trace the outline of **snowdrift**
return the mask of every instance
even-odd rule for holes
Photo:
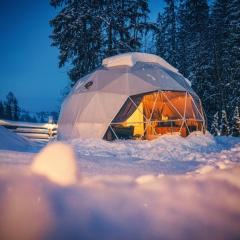
[[[194,174],[183,176],[155,176],[151,175],[135,178],[128,176],[108,176],[82,177],[75,185],[64,187],[53,183],[42,177],[24,172],[5,170],[5,174],[0,174],[0,196],[1,202],[0,209],[1,213],[0,218],[0,239],[82,239],[127,239],[131,240],[150,239],[240,239],[240,207],[239,203],[240,195],[240,167],[223,170],[216,170],[206,174]]]
[[[238,145],[240,142],[240,138],[224,137],[215,138],[208,133],[204,135],[198,131],[185,138],[183,138],[178,135],[165,135],[158,139],[151,141],[120,141],[110,142],[95,140],[94,139],[88,140],[79,139],[66,142],[73,146],[77,155],[79,164],[83,170],[82,174],[87,175],[106,174],[104,175],[119,174],[135,176],[150,174],[182,174],[198,170],[206,166],[211,167],[218,168],[218,163],[232,166],[231,165],[240,160],[240,155],[238,156],[240,149]]]
[[[23,151],[26,151],[31,145],[30,141],[16,134],[1,126],[0,127],[0,149],[5,150]]]
[[[36,240],[49,239],[127,239],[131,240],[148,239],[240,239],[240,142],[240,138],[214,138],[210,135],[201,135],[197,133],[185,138],[177,136],[166,136],[154,141],[139,142],[133,141],[110,142],[91,140],[76,140],[65,143],[56,143],[47,145],[40,153],[36,154],[25,152],[0,151],[0,162],[7,158],[6,164],[0,164],[0,239],[32,239]]]

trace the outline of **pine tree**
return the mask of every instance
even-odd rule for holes
[[[132,51],[139,51],[143,44],[142,40],[146,31],[151,28],[151,24],[147,22],[149,12],[148,4],[146,0],[113,0],[106,3],[106,8],[109,9],[105,15],[106,16],[110,16],[111,18],[113,34],[111,36],[113,43],[113,51],[106,54],[106,56],[114,55],[120,53]],[[109,42],[110,37],[108,37]]]
[[[165,24],[164,29],[166,33],[166,48],[165,57],[168,62],[174,66],[176,66],[177,65],[176,60],[176,18],[176,11],[175,0],[165,0],[166,4],[165,13]]]
[[[216,136],[220,135],[219,124],[219,115],[217,111],[214,115],[214,116],[211,126],[210,133],[215,136]]]
[[[177,38],[176,25],[176,0],[165,0],[166,6],[162,15],[159,12],[157,22],[158,30],[156,40],[156,54],[162,57],[174,66],[177,66],[177,41],[176,36]]]
[[[226,111],[224,110],[222,110],[221,121],[220,128],[220,132],[222,136],[228,136],[230,134],[230,130],[228,121]]]
[[[16,98],[14,98],[13,101],[13,120],[18,121],[19,119],[20,109],[18,105],[18,102]]]
[[[240,104],[240,80],[239,82],[240,74],[240,40],[240,10],[239,6],[240,2],[239,0],[215,0],[212,11],[211,18],[211,29],[213,42],[213,46],[214,54],[212,64],[213,62],[213,70],[212,78],[214,79],[217,91],[215,99],[216,103],[216,109],[225,108],[228,112],[233,113],[235,104]]]
[[[205,86],[208,75],[207,71],[208,69],[209,52],[208,35],[209,18],[208,13],[209,10],[207,0],[186,0],[186,21],[187,27],[184,27],[188,30],[186,31],[185,36],[187,40],[187,44],[186,49],[188,54],[187,69],[187,76],[192,82],[193,86],[197,92],[202,97],[206,88]]]
[[[157,23],[156,21],[157,28],[155,38],[156,52],[157,55],[164,58],[165,52],[165,34],[163,30],[163,17],[160,12],[159,14],[158,12]]]
[[[229,29],[228,48],[228,62],[229,66],[228,73],[229,76],[228,81],[229,87],[228,104],[228,108],[233,112],[234,108],[233,107],[235,104],[240,105],[240,50],[240,0],[231,0],[233,1],[229,1],[228,11],[227,22],[229,24],[228,31]]]
[[[9,120],[18,120],[19,118],[19,108],[18,103],[16,98],[12,92],[9,92],[6,97],[6,100],[4,104],[5,106],[5,118]]]
[[[185,0],[180,0],[179,9],[178,7],[177,16],[177,67],[181,73],[185,76],[187,76],[187,70],[188,64],[187,66],[188,58],[187,48],[188,42],[186,36],[188,32],[187,16],[186,5]]]
[[[5,119],[10,120],[12,120],[12,115],[11,104],[7,101],[4,102],[5,116],[4,115]]]
[[[229,26],[228,22],[227,17],[229,13],[229,0],[215,0],[212,10],[211,17],[211,30],[213,42],[212,44],[213,48],[213,55],[212,64],[213,68],[212,76],[214,80],[216,87],[217,92],[215,96],[216,104],[215,108],[219,110],[222,108],[227,108],[228,97],[229,91],[228,79],[228,75],[227,71],[229,62],[229,49],[228,45],[229,37]]]
[[[179,66],[181,70],[185,75],[192,83],[193,88],[202,100],[203,106],[206,111],[211,117],[217,110],[213,108],[210,99],[212,100],[214,93],[214,83],[212,80],[211,71],[211,59],[212,55],[211,51],[209,15],[209,9],[207,0],[187,0],[185,1],[181,1],[178,12],[178,17],[179,21],[178,28],[178,52],[178,58]]]
[[[101,47],[102,36],[100,30],[102,23],[102,21],[93,15],[99,16],[101,11],[101,4],[96,2],[84,0],[82,1],[76,1],[52,0],[51,4],[60,10],[59,14],[54,19],[49,22],[53,29],[53,32],[51,36],[52,40],[52,45],[58,47],[60,51],[59,60],[59,67],[63,66],[71,59],[72,67],[68,73],[73,83],[85,74],[90,72],[100,64],[100,58],[99,54]]]
[[[234,112],[233,118],[233,122],[231,131],[231,135],[235,137],[239,137],[240,135],[240,115],[238,106],[236,106]]]
[[[60,51],[59,62],[60,67],[70,61],[72,68],[69,72],[69,76],[72,81],[72,85],[81,77],[90,72],[100,65],[103,58],[117,54],[132,51],[136,51],[140,50],[144,33],[149,27],[147,22],[149,10],[147,0],[102,0],[96,1],[84,0],[80,1],[76,0],[71,1],[59,0],[53,0],[49,3],[61,11],[50,23],[53,29],[52,37],[52,45],[58,47]]]

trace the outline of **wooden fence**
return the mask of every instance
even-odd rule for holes
[[[40,123],[22,122],[16,121],[4,120],[0,119],[0,126],[3,126],[12,131],[18,134],[36,141],[48,141],[51,139],[56,137],[57,131],[57,124],[49,123]]]

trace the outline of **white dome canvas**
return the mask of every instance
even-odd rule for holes
[[[141,125],[142,133],[134,135],[134,128],[132,131],[132,135],[128,138],[135,138],[148,139],[149,125],[157,121],[161,129],[160,122],[164,121],[173,123],[172,129],[176,132],[181,132],[183,128],[189,132],[193,131],[187,126],[190,122],[196,121],[192,125],[192,129],[204,131],[205,127],[205,123],[204,116],[200,101],[197,95],[192,89],[188,80],[181,75],[177,70],[160,57],[151,54],[141,53],[127,53],[108,58],[103,60],[103,65],[92,73],[80,79],[76,84],[63,103],[61,109],[58,125],[58,139],[89,138],[106,138],[107,131],[111,135],[110,139],[123,138],[116,133],[121,127],[123,131],[131,126],[136,129]],[[128,120],[138,118],[138,122],[132,122]],[[160,131],[151,135],[163,135]],[[117,122],[116,119],[121,119],[121,122]],[[126,112],[126,108],[132,109]],[[152,114],[146,114],[151,110]],[[181,124],[176,122],[181,120]],[[168,127],[172,127],[164,123]]]

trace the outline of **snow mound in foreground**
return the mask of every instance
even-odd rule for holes
[[[27,150],[31,145],[31,143],[26,139],[10,131],[4,127],[0,126],[0,149],[3,150],[8,150],[23,151]]]
[[[71,146],[65,144],[58,142],[60,143],[55,143],[47,145],[34,159],[33,164],[32,162],[31,168],[34,173],[42,175],[46,177],[50,180],[60,185],[65,186],[73,184],[76,182],[76,177],[77,169],[74,151]]]
[[[205,174],[194,174],[179,176],[158,176],[148,175],[136,178],[128,176],[105,176],[83,177],[77,184],[63,188],[37,176],[19,171],[13,172],[7,167],[2,175],[0,171],[0,197],[1,201],[0,208],[1,213],[0,218],[1,228],[0,239],[93,239],[124,239],[128,240],[169,239],[202,239],[240,239],[240,207],[239,203],[240,195],[240,167],[224,170],[218,170]]]
[[[166,136],[154,141],[125,141],[109,143],[110,142],[89,140],[85,141],[77,139],[74,146],[81,156],[77,159],[81,170],[81,179],[77,179],[75,172],[75,158],[72,148],[61,143],[50,144],[36,156],[32,168],[36,174],[31,174],[28,167],[20,168],[17,161],[12,165],[2,165],[0,169],[0,239],[79,239],[124,239],[128,240],[169,239],[202,239],[240,239],[240,207],[239,203],[240,195],[240,141],[236,138],[214,138],[209,135],[203,136],[196,133],[185,139],[177,136]],[[180,158],[192,153],[192,157],[203,163],[203,167],[198,167],[196,171],[185,171],[185,174],[165,175],[161,173],[167,151],[174,152],[174,148],[176,152],[173,159],[166,159],[168,167],[171,160],[171,165],[179,168],[179,163],[191,163]],[[136,160],[133,154],[145,154],[145,160]],[[136,169],[137,174],[127,173],[128,168]],[[26,153],[17,154],[16,159],[25,158]],[[93,167],[97,170],[91,175],[84,175],[88,171],[92,171]],[[149,167],[146,174],[142,174],[142,169]],[[103,173],[107,167],[109,175]],[[147,159],[147,155],[151,155],[152,150],[154,155]],[[3,151],[3,157],[7,153]],[[149,161],[155,159],[161,161]]]

